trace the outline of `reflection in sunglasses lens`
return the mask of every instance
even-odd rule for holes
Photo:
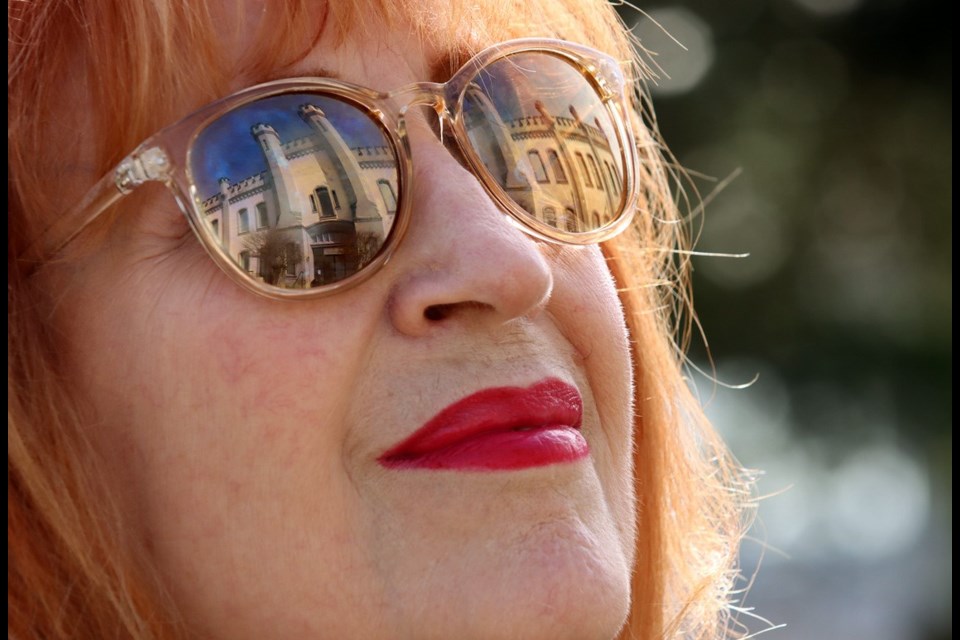
[[[482,69],[467,88],[462,105],[462,115],[470,143],[489,173],[505,193],[520,207],[541,223],[564,232],[590,232],[607,226],[621,214],[623,173],[621,148],[608,110],[595,89],[579,70],[563,59],[548,54],[528,52],[502,58]]]
[[[398,162],[388,134],[361,108],[346,99],[303,91],[256,100],[224,114],[205,127],[192,144],[187,167],[202,220],[202,231],[250,278],[274,287],[307,289],[335,283],[355,275],[378,256],[394,228],[400,191]],[[470,144],[494,181],[518,206],[542,224],[562,232],[581,233],[602,229],[615,221],[623,209],[623,158],[610,112],[591,83],[570,62],[551,54],[526,52],[502,58],[483,68],[466,88],[461,111]]]
[[[230,259],[252,278],[279,288],[310,288],[337,282],[357,273],[377,256],[394,226],[399,192],[397,160],[386,133],[363,110],[345,100],[311,93],[297,93],[264,98],[230,111],[207,126],[193,143],[188,166],[205,229]]]

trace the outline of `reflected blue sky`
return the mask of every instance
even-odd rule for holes
[[[601,115],[600,103],[594,90],[578,70],[558,58],[540,55],[517,55],[496,63],[482,71],[473,82],[480,86],[493,103],[503,120],[508,121],[521,117],[540,115],[535,106],[536,101],[542,102],[547,112],[554,116],[571,117],[569,108],[572,104],[587,122],[592,123],[593,118]]]
[[[549,114],[556,116],[570,117],[570,105],[574,106],[584,119],[600,104],[594,90],[579,71],[560,59],[541,55],[534,56],[518,55],[492,65],[479,74],[474,82],[481,87],[494,104],[502,119],[509,121],[523,116],[540,115],[535,106],[536,101],[541,101]]]
[[[259,123],[269,124],[277,131],[283,144],[312,134],[312,130],[299,116],[297,110],[303,103],[317,105],[351,148],[362,146],[380,146],[388,144],[385,136],[379,128],[366,114],[350,104],[334,98],[312,94],[299,93],[266,98],[234,110],[211,123],[196,140],[191,158],[191,169],[203,200],[217,193],[219,177],[227,177],[233,183],[264,171],[266,166],[262,152],[250,131],[252,126]]]

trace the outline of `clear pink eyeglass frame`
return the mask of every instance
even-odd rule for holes
[[[210,104],[146,139],[115,168],[94,185],[80,203],[45,231],[22,257],[32,269],[60,251],[112,205],[146,181],[162,182],[169,188],[198,239],[215,263],[232,279],[247,290],[272,299],[309,299],[323,297],[359,284],[373,275],[388,261],[400,242],[410,221],[410,198],[404,195],[412,186],[412,160],[404,116],[412,106],[428,106],[434,109],[454,139],[467,163],[496,203],[521,230],[539,240],[585,246],[613,238],[629,225],[637,205],[637,154],[625,92],[626,80],[617,60],[583,45],[552,39],[527,38],[514,40],[492,46],[474,56],[445,83],[417,82],[385,94],[342,81],[320,78],[292,78],[256,85]],[[202,215],[196,203],[197,190],[186,169],[194,141],[212,121],[232,110],[262,98],[298,92],[321,93],[349,101],[380,125],[393,148],[398,170],[398,208],[394,226],[375,259],[344,280],[311,289],[280,289],[250,277],[203,229]],[[619,142],[624,179],[617,213],[605,227],[585,232],[568,232],[538,221],[509,197],[488,171],[468,139],[461,111],[467,86],[481,70],[502,58],[532,51],[559,57],[581,72],[607,110]]]

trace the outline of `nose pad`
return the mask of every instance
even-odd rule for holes
[[[443,84],[428,82],[416,83],[392,93],[387,96],[403,120],[412,107],[430,106],[439,114],[446,111],[446,104]]]
[[[393,101],[399,115],[398,127],[403,135],[408,134],[407,120],[415,111],[415,107],[429,107],[426,112],[430,115],[426,118],[439,142],[451,151],[456,150],[455,156],[461,164],[465,166],[462,156],[452,136],[448,134],[448,130],[452,131],[452,116],[446,100],[444,84],[425,82],[411,85],[391,94],[388,98]]]
[[[409,121],[416,121],[422,118],[426,128],[430,133],[443,147],[447,152],[462,168],[471,173],[474,171],[470,164],[467,160],[454,133],[452,117],[442,96],[437,96],[435,102],[416,105],[424,108],[418,111],[406,110],[398,124],[398,128],[410,144],[410,130]],[[418,125],[413,125],[413,129],[419,129]],[[417,165],[416,156],[413,164]]]

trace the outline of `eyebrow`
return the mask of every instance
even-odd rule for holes
[[[342,80],[341,76],[332,70],[318,66],[313,66],[300,70],[295,76],[284,70],[274,70],[267,73],[258,79],[258,83],[268,82],[278,80],[288,79],[292,77],[301,77],[324,78]]]
[[[448,81],[472,56],[468,51],[463,48],[450,48],[441,53],[429,66],[430,81],[440,83]]]
[[[461,50],[446,50],[429,64],[429,81],[439,83],[447,82],[458,69],[471,57],[469,53]],[[295,75],[284,69],[271,71],[258,78],[256,84],[261,83],[298,77],[325,78],[339,80],[344,80],[343,75],[321,66],[315,65],[299,70]]]

